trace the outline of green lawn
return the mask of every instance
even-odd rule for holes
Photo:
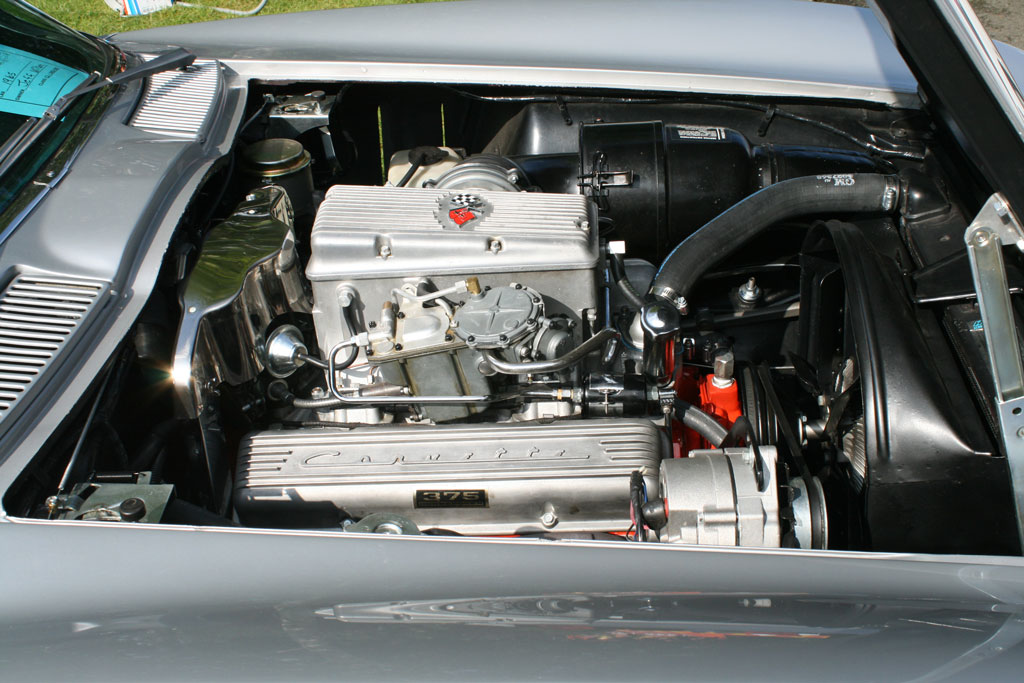
[[[211,10],[180,6],[176,5],[156,13],[139,17],[121,17],[102,0],[29,0],[30,3],[62,22],[74,28],[97,35],[170,25],[230,18],[232,16]],[[312,10],[436,1],[432,0],[268,0],[266,7],[260,12],[260,16],[270,14]],[[188,0],[194,4],[202,4],[241,10],[250,10],[258,4],[258,0]]]

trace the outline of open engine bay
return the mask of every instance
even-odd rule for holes
[[[986,198],[959,170],[959,159],[921,112],[863,105],[400,84],[253,84],[234,150],[195,196],[166,258],[158,290],[95,391],[4,498],[10,514],[36,518],[438,535],[506,536],[743,546],[966,553],[1019,553],[1013,502],[985,337],[963,234]],[[1019,265],[1007,258],[1010,290],[1021,283]]]

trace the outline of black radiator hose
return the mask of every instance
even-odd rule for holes
[[[780,221],[815,214],[870,213],[890,213],[898,204],[900,183],[897,176],[869,173],[856,173],[799,177],[773,184],[741,200],[683,240],[666,258],[655,276],[647,299],[663,299],[680,308],[696,282],[708,271],[749,239]]]
[[[696,432],[713,446],[717,448],[722,446],[728,435],[728,430],[717,421],[713,416],[682,399],[676,398],[674,402],[675,416],[682,424]]]

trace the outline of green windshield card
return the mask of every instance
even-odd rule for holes
[[[86,73],[51,60],[18,49],[0,45],[0,111],[8,113],[40,118],[47,108],[63,95],[69,92],[86,78]]]

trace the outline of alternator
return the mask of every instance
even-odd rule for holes
[[[660,476],[661,495],[665,502],[667,521],[660,533],[660,541],[707,545],[766,547],[779,547],[781,543],[778,485],[775,478],[777,452],[774,447],[760,446],[760,461],[752,448],[728,448],[716,450],[693,450],[688,457],[663,461]]]

